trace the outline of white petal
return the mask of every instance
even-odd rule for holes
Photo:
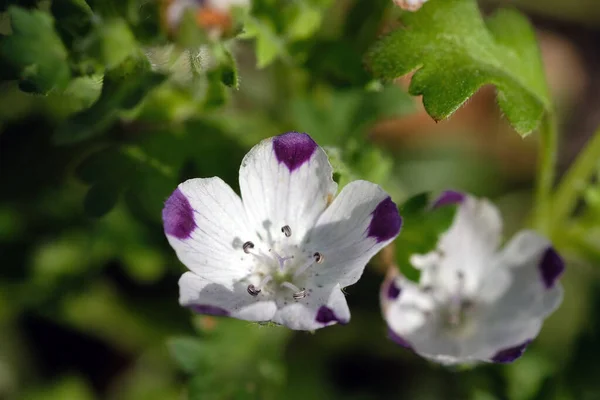
[[[282,235],[281,228],[287,225],[291,228],[292,237],[300,240],[321,214],[335,194],[338,185],[332,179],[333,171],[325,153],[308,135],[295,132],[291,132],[277,137],[264,140],[250,150],[243,160],[240,170],[240,187],[245,209],[252,225],[267,242]]]
[[[399,277],[395,279],[394,283],[399,292],[396,298],[387,297],[387,306],[384,314],[389,327],[397,334],[403,337],[411,335],[420,330],[428,324],[428,314],[435,310],[435,304],[430,294],[426,293],[414,283],[404,278]]]
[[[477,337],[472,338],[467,344],[472,358],[484,361],[491,361],[499,352],[531,342],[538,335],[542,325],[542,321],[537,319],[531,319],[527,321],[523,320],[510,324],[482,325]]]
[[[496,207],[486,199],[477,199],[472,196],[466,196],[458,208],[457,213],[451,226],[447,232],[442,235],[435,251],[424,255],[413,256],[410,261],[416,263],[415,267],[422,268],[421,281],[423,285],[437,284],[445,287],[446,292],[450,295],[460,292],[470,296],[474,295],[480,291],[480,284],[489,273],[492,266],[493,258],[501,238],[502,220]],[[434,263],[435,267],[430,266]]]
[[[394,299],[388,299],[388,304],[384,311],[385,318],[391,331],[390,337],[400,345],[408,347],[421,356],[443,364],[452,364],[482,361],[489,361],[499,352],[522,344],[534,338],[538,333],[542,322],[538,320],[502,321],[498,322],[481,318],[476,314],[472,315],[462,331],[452,332],[444,321],[447,316],[442,308],[446,306],[434,303],[431,294],[419,289],[414,283],[398,277],[395,282],[399,289],[399,295]]]
[[[556,309],[562,300],[562,288],[557,281],[562,273],[564,266],[560,258],[552,248],[549,241],[531,231],[524,231],[519,233],[513,238],[495,261],[497,269],[506,269],[512,273],[512,283],[502,297],[494,304],[493,313],[489,316],[490,320],[503,321],[542,319]]]
[[[182,183],[166,202],[163,211],[163,219],[165,231],[168,241],[175,250],[179,258],[189,269],[206,279],[230,286],[250,272],[251,260],[241,249],[243,242],[252,238],[246,222],[245,214],[240,199],[230,187],[219,178],[192,179]]]
[[[320,288],[314,287],[306,298],[296,301],[284,302],[280,300],[279,304],[279,309],[273,318],[273,322],[281,324],[295,330],[314,330],[337,323],[345,324],[349,322],[350,316],[348,305],[339,285]]]
[[[180,293],[179,303],[183,306],[188,307],[197,312],[202,313],[216,315],[229,316],[240,319],[259,322],[271,320],[276,311],[277,307],[275,301],[260,295],[255,297],[248,294],[246,285],[239,283],[229,287],[209,280],[199,276],[191,272],[185,272],[179,281]]]
[[[312,251],[321,253],[324,257],[324,263],[310,268],[313,274],[312,279],[317,282],[330,283],[339,283],[343,287],[353,284],[360,278],[367,263],[377,252],[388,244],[398,235],[401,225],[401,220],[396,206],[391,200],[388,194],[377,185],[366,181],[354,181],[347,185],[333,202],[325,211],[317,222],[313,230],[308,233],[304,247]]]
[[[514,267],[518,268],[526,264],[539,257],[541,253],[551,246],[550,241],[534,232],[535,231],[525,230],[517,233],[504,248],[501,254],[501,262],[510,267]]]
[[[443,332],[440,311],[435,303],[431,294],[425,292],[413,283],[403,278],[397,278],[394,283],[399,289],[399,295],[394,299],[388,299],[388,303],[384,311],[384,317],[390,330],[390,338],[403,347],[408,347],[421,356],[428,358],[440,363],[449,364],[458,362],[461,350],[459,342]]]

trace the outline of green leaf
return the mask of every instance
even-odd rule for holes
[[[397,239],[395,243],[396,251],[396,263],[401,271],[407,278],[415,281],[418,280],[419,272],[411,265],[409,260],[411,255],[428,253],[436,248],[440,235],[448,230],[452,223],[457,209],[456,205],[448,205],[436,208],[431,208],[431,198],[430,193],[421,193],[410,198],[398,208],[403,220],[403,224],[401,234]]]
[[[219,176],[227,182],[235,182],[238,176],[239,164],[247,149],[213,126],[197,120],[191,120],[181,126],[181,130],[175,133],[158,129],[150,123],[145,133],[131,138],[130,143],[112,146],[90,154],[76,169],[77,177],[90,186],[109,187],[117,186],[130,212],[140,220],[160,223],[161,213],[165,201],[179,183],[187,179],[202,176]],[[238,161],[223,162],[223,154],[228,154],[229,159]]]
[[[285,380],[285,372],[282,357],[285,344],[290,337],[290,331],[281,327],[271,327],[230,319],[219,319],[214,327],[202,333],[201,342],[205,347],[196,345],[194,349],[188,344],[187,351],[196,355],[185,360],[186,366],[196,368],[194,375],[188,387],[188,399],[258,399],[273,400],[283,398],[279,392]],[[235,384],[223,385],[222,382],[235,382]],[[185,361],[180,354],[177,362]],[[185,346],[180,346],[179,350],[186,350]],[[203,319],[208,317],[198,317]]]
[[[375,75],[387,79],[392,79],[415,71],[409,90],[412,95],[423,95],[423,103],[429,115],[437,121],[448,117],[483,85],[492,84],[497,88],[499,106],[516,131],[523,136],[535,129],[539,124],[544,112],[552,112],[551,105],[539,51],[533,30],[525,17],[513,10],[500,10],[486,21],[482,19],[475,0],[432,0],[424,5],[418,12],[403,14],[403,27],[376,43],[367,56],[367,61]]]
[[[27,10],[16,7],[10,7],[8,11],[11,19],[13,34],[3,39],[0,45],[0,52],[6,61],[19,71],[22,87],[37,93],[46,93],[55,88],[64,88],[68,84],[71,74],[67,60],[68,54],[63,44],[54,29],[54,22],[50,14],[37,10]]]
[[[248,15],[244,24],[244,32],[238,36],[243,39],[250,39],[254,38],[256,42],[256,50],[257,64],[258,68],[263,68],[270,64],[278,57],[287,55],[283,40],[277,36],[277,34],[275,30],[268,21],[264,21]]]
[[[74,78],[70,81],[65,90],[53,90],[46,96],[45,101],[48,106],[49,112],[59,120],[63,119],[75,113],[88,108],[99,98],[102,87],[102,75],[93,75],[91,76],[83,76]]]
[[[534,399],[546,378],[554,374],[556,365],[533,350],[529,350],[524,357],[521,358],[518,363],[513,363],[506,366],[502,371],[506,374],[509,398],[513,400],[527,400]]]
[[[151,71],[147,59],[143,58],[130,58],[114,70],[108,72],[104,79],[101,95],[91,108],[76,114],[56,131],[53,138],[56,144],[71,144],[94,137],[103,133],[122,116],[123,112],[134,109],[152,89],[161,84],[166,79],[165,75]]]
[[[413,110],[412,99],[400,88],[390,85],[366,89],[361,88],[348,90],[315,91],[304,97],[297,97],[292,100],[291,110],[296,128],[310,133],[317,142],[323,144],[332,144],[347,147],[349,137],[360,139],[362,143],[368,129],[377,121],[387,117],[406,114]]]
[[[172,356],[179,365],[181,369],[188,373],[194,373],[202,364],[207,351],[206,345],[200,340],[196,338],[186,337],[176,337],[178,338],[173,338],[168,341],[168,347]]]
[[[237,64],[235,59],[231,51],[224,46],[219,44],[213,47],[213,53],[218,62],[219,66],[218,68],[220,71],[220,79],[222,83],[231,88],[238,89],[239,87],[239,80]]]
[[[177,33],[177,43],[183,48],[191,50],[196,49],[201,46],[206,44],[210,41],[205,30],[199,26],[191,9],[185,11],[181,19]]]
[[[220,107],[226,103],[227,98],[227,94],[226,87],[222,81],[222,70],[214,70],[208,72],[206,78],[207,78],[206,82],[207,84],[204,101],[204,108],[208,110]]]
[[[60,35],[63,41],[68,48],[72,48],[74,43],[80,38],[87,36],[91,29],[92,24],[93,12],[85,0],[53,0],[51,6],[51,11],[56,21],[56,29]]]
[[[139,23],[141,6],[143,2],[136,0],[87,0],[87,2],[96,14],[100,15],[105,18],[122,17],[126,19],[129,23],[134,24]]]
[[[289,15],[287,19],[290,21],[286,29],[287,37],[293,40],[300,40],[309,38],[320,26],[322,19],[322,11],[317,7],[312,7],[304,2],[294,2],[289,10]]]
[[[97,24],[92,34],[81,45],[84,51],[96,59],[108,69],[112,69],[119,65],[138,50],[138,46],[134,37],[125,20],[119,18],[115,18],[108,21]]]
[[[95,185],[90,188],[84,200],[84,210],[88,216],[97,218],[103,216],[112,210],[117,203],[119,198],[119,189],[112,184],[103,182]]]

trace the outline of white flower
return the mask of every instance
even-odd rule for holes
[[[190,269],[180,279],[180,304],[201,313],[227,316],[252,321],[271,321],[299,330],[312,330],[336,323],[347,323],[351,317],[342,288],[355,283],[360,277],[367,262],[382,248],[392,241],[399,233],[401,222],[396,206],[379,186],[365,181],[356,181],[347,185],[334,200],[337,185],[332,178],[332,168],[325,153],[307,134],[292,132],[262,141],[249,152],[242,161],[239,181],[242,199],[219,178],[191,179],[181,184],[166,202],[163,215],[166,236],[180,259]]]
[[[427,0],[393,0],[396,5],[401,8],[408,11],[416,11],[422,7],[425,2],[427,2]]]
[[[442,235],[435,250],[423,255],[413,255],[409,262],[421,271],[420,283],[416,284],[402,277],[389,277],[382,287],[381,299],[384,317],[388,324],[390,337],[398,343],[431,360],[446,364],[466,363],[479,361],[504,363],[513,361],[523,353],[527,345],[538,335],[544,319],[557,308],[562,299],[562,288],[558,281],[564,269],[563,261],[547,240],[531,231],[521,231],[502,250],[498,249],[500,243],[502,223],[498,210],[489,202],[456,192],[445,192],[433,206],[438,207],[459,203],[457,213],[449,230]]]

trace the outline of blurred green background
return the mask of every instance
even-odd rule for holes
[[[379,313],[378,292],[390,254],[375,259],[357,284],[347,289],[352,323],[307,333],[206,316],[194,316],[178,306],[178,279],[184,269],[165,240],[160,219],[163,202],[179,182],[189,178],[219,176],[237,189],[237,173],[242,157],[258,140],[292,130],[308,132],[321,146],[326,146],[341,181],[363,178],[380,183],[398,203],[423,190],[463,189],[496,200],[506,217],[505,237],[522,228],[530,211],[535,165],[536,135],[523,140],[511,130],[496,108],[493,89],[486,87],[449,120],[435,124],[424,112],[419,99],[407,95],[405,79],[386,86],[372,79],[363,61],[364,52],[382,34],[395,27],[402,12],[389,0],[255,0],[249,14],[231,12],[232,24],[219,41],[210,38],[189,12],[175,31],[165,23],[165,11],[172,3],[146,0],[28,0],[0,2],[0,237],[0,399],[52,400],[125,399],[295,399],[600,400],[600,353],[599,274],[600,213],[586,213],[580,240],[555,240],[568,261],[565,303],[547,322],[540,336],[520,360],[511,365],[448,369],[428,363],[387,340],[385,324]],[[536,25],[550,86],[561,117],[560,173],[567,167],[600,120],[600,6],[594,1],[551,2],[522,0],[518,3]],[[508,2],[483,2],[484,13]],[[233,38],[244,25],[243,39]],[[568,2],[570,12],[560,10]]]

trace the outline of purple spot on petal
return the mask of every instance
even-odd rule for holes
[[[389,327],[388,328],[388,338],[389,338],[397,344],[405,348],[413,350],[412,349],[412,347],[409,342],[405,340],[405,339],[398,335]]]
[[[291,172],[299,168],[310,159],[312,155],[318,147],[317,143],[306,133],[290,132],[282,135],[278,136],[273,139],[273,148],[278,161],[285,164]]]
[[[166,234],[182,239],[189,238],[196,225],[193,217],[194,212],[187,198],[178,187],[167,200],[163,209],[162,214],[164,226],[164,230]]]
[[[391,280],[388,285],[387,291],[386,296],[387,294],[388,299],[392,300],[397,299],[401,292],[401,289],[396,285],[395,280]]]
[[[215,316],[229,316],[229,312],[226,310],[219,307],[214,306],[210,305],[193,305],[188,308],[192,309],[195,313],[203,314]]]
[[[549,289],[553,287],[558,279],[564,271],[565,267],[563,259],[560,256],[552,247],[548,247],[544,253],[540,262],[539,266],[541,273],[545,286]]]
[[[332,309],[326,306],[321,306],[318,311],[315,320],[320,323],[325,324],[336,321],[337,322],[341,324],[347,324],[348,321],[341,320],[337,317]]]
[[[464,193],[459,192],[457,191],[449,190],[442,193],[433,204],[433,208],[462,203],[466,197]]]
[[[390,197],[388,197],[380,202],[372,213],[372,219],[368,228],[368,236],[376,239],[378,243],[391,239],[396,236],[399,232],[402,224],[402,220],[399,214],[396,204],[392,201]]]
[[[517,346],[509,348],[499,351],[496,355],[492,357],[491,361],[497,363],[510,363],[523,355],[527,347],[533,340],[528,340],[523,343]]]

